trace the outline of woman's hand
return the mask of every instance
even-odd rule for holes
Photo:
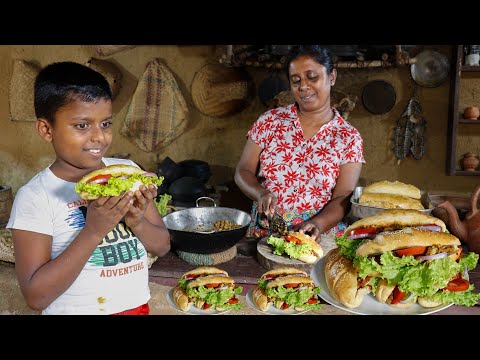
[[[265,189],[263,190],[262,190],[259,197],[257,201],[257,211],[261,214],[269,215],[269,214],[273,215],[278,201],[277,197],[269,191]]]
[[[149,185],[148,188],[143,185],[133,194],[130,192],[133,196],[134,201],[128,212],[125,216],[125,223],[132,229],[138,225],[143,219],[148,206],[151,202],[153,198],[157,195],[157,188],[153,185]]]
[[[310,221],[306,221],[298,225],[294,230],[300,232],[305,233],[309,235],[315,240],[320,236],[321,232],[321,230],[314,222]]]

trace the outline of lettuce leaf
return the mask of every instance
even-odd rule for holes
[[[159,187],[163,182],[163,177],[144,176],[141,174],[132,174],[129,178],[125,179],[121,179],[117,177],[110,177],[106,185],[91,183],[82,183],[78,182],[75,187],[75,191],[78,193],[85,191],[92,195],[97,196],[119,196],[123,191],[128,191],[137,180],[142,181],[147,187],[149,184],[153,184]]]
[[[320,287],[310,288],[306,288],[301,290],[297,290],[294,288],[286,288],[283,286],[277,286],[279,287],[266,289],[266,293],[268,297],[277,298],[285,302],[291,306],[297,306],[302,308],[306,310],[317,310],[321,308],[321,304],[319,301],[315,304],[305,304],[312,296],[317,296],[320,292]]]
[[[340,249],[341,254],[352,260],[355,258],[355,255],[357,248],[365,242],[365,240],[355,240],[349,239],[344,235],[340,236],[342,237],[337,237],[336,236],[335,241],[337,245]]]
[[[294,259],[298,259],[302,254],[306,254],[311,253],[312,249],[311,245],[307,244],[296,244],[292,242],[286,240],[282,238],[274,237],[272,234],[267,240],[267,244],[273,245],[274,249],[273,253],[277,255],[281,255],[286,254]]]
[[[154,202],[156,207],[158,211],[162,217],[166,215],[167,215],[167,207],[168,203],[172,198],[172,196],[168,194],[163,194],[161,195],[160,196],[160,200],[158,200],[155,198],[154,197]]]
[[[229,310],[236,310],[240,309],[244,306],[239,302],[235,304],[228,304],[227,302],[235,295],[241,295],[243,287],[238,286],[233,289],[229,287],[221,290],[218,290],[214,288],[207,288],[202,285],[196,288],[190,288],[186,289],[187,296],[194,299],[195,301],[199,298],[212,306],[218,306],[224,309]]]

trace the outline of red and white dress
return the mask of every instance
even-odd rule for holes
[[[263,186],[278,197],[277,211],[282,215],[291,228],[311,218],[320,212],[325,205],[330,201],[340,170],[340,165],[347,163],[365,163],[363,152],[363,141],[360,133],[333,108],[334,118],[322,126],[316,134],[310,139],[305,139],[297,113],[297,108],[294,103],[285,107],[280,107],[267,111],[260,116],[248,131],[247,136],[263,149],[260,155],[260,167],[258,175]],[[246,236],[259,238],[270,234],[269,230],[264,228],[266,221],[257,214],[255,201],[252,210],[252,222]]]

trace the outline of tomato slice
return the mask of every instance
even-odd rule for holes
[[[377,229],[373,227],[367,227],[365,228],[355,229],[351,231],[350,236],[354,235],[369,234],[375,234],[377,231]]]
[[[444,289],[454,292],[464,291],[468,289],[470,284],[468,280],[461,278],[456,278],[452,280],[451,280]]]
[[[295,237],[290,235],[289,235],[285,236],[285,238],[286,240],[297,244],[301,243],[301,241]]]
[[[396,286],[393,291],[393,297],[391,301],[391,304],[395,304],[399,303],[403,299],[406,294],[406,292],[403,292],[398,289],[398,286]]]
[[[285,310],[285,309],[289,308],[290,305],[285,302],[284,302],[281,307],[281,310]]]
[[[289,284],[282,285],[286,288],[294,288],[299,286],[299,284],[297,283],[291,283]]]
[[[230,304],[237,304],[239,300],[237,298],[233,297],[232,298],[231,297],[227,303]]]
[[[206,288],[214,288],[219,286],[221,284],[219,283],[212,283],[204,285]]]
[[[426,250],[426,246],[415,246],[413,247],[406,248],[404,249],[396,250],[397,257],[398,256],[418,255],[422,255],[424,254]]]
[[[357,278],[359,279],[358,282],[358,288],[361,288],[367,285],[370,280],[372,276],[368,275],[365,279]]]
[[[88,183],[106,184],[109,181],[107,180],[113,176],[110,174],[105,174],[103,175],[98,175],[89,180]]]
[[[210,308],[212,306],[210,304],[205,302],[202,308],[204,310],[206,310]]]
[[[314,297],[312,297],[305,303],[310,304],[314,304],[318,303],[318,299]]]

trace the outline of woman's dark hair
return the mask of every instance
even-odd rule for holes
[[[291,48],[287,56],[285,71],[286,71],[287,79],[289,79],[289,67],[291,62],[299,57],[304,56],[308,56],[314,59],[318,63],[322,65],[326,68],[327,75],[330,75],[334,67],[332,56],[330,49],[326,47],[318,45],[296,45],[292,48]]]
[[[34,105],[37,118],[44,118],[53,124],[55,119],[56,112],[62,107],[74,100],[78,100],[88,102],[96,102],[102,99],[107,100],[112,100],[112,91],[110,85],[103,75],[92,69],[84,65],[78,63],[65,61],[49,64],[40,71],[35,80],[34,89]]]

